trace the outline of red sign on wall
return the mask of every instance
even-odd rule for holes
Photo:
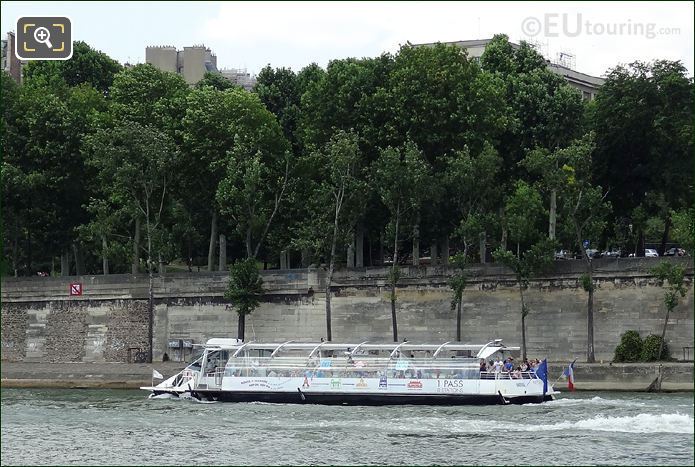
[[[82,294],[82,284],[80,283],[71,283],[70,286],[70,296],[81,296]]]

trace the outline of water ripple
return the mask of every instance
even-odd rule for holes
[[[146,399],[142,392],[107,390],[2,390],[2,465],[90,464],[97,465],[229,464],[242,465],[438,465],[561,464],[693,465],[693,395],[689,394],[588,393],[565,395],[556,402],[518,406],[458,407],[397,406],[387,407],[352,407],[254,403],[242,404],[203,404],[177,399]]]

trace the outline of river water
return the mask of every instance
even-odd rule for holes
[[[595,393],[564,394],[557,401],[519,406],[450,407],[435,406],[351,407],[341,406],[279,405],[256,403],[205,403],[167,399],[147,399],[142,391],[2,389],[1,442],[2,465],[65,464],[122,465],[127,464],[211,465],[346,464],[412,465],[551,464],[694,465],[693,394]]]

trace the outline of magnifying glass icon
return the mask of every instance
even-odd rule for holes
[[[38,42],[46,45],[47,47],[52,49],[52,45],[50,41],[50,33],[48,29],[44,27],[37,27],[34,32],[34,39]]]

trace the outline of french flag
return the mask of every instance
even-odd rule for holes
[[[576,358],[574,361],[570,363],[568,367],[564,370],[563,375],[567,377],[569,391],[574,391],[574,365],[576,361]]]

